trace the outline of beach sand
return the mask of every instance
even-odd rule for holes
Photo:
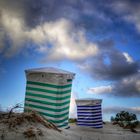
[[[9,114],[11,113],[6,113],[5,115],[1,114],[0,119],[0,140],[140,140],[140,124],[136,129],[137,133],[133,133],[128,129],[124,129],[116,125],[112,125],[111,123],[107,122],[103,125],[103,128],[98,129],[86,127],[78,126],[74,123],[70,123],[70,128],[68,129],[58,129],[55,125],[51,123],[35,112],[28,112],[26,113],[15,113]]]
[[[124,129],[116,125],[112,125],[111,123],[107,123],[102,127],[104,128],[98,129],[83,127],[75,125],[71,125],[71,128],[66,133],[76,134],[80,137],[79,140],[140,140],[140,126],[139,126],[136,128],[137,132],[138,133],[134,133],[129,130],[130,129]]]
[[[33,123],[31,124],[23,124],[17,127],[14,130],[10,129],[5,125],[0,124],[0,140],[140,140],[140,127],[136,128],[137,132],[138,133],[134,133],[127,129],[124,129],[118,126],[114,125],[113,125],[110,123],[106,123],[101,129],[97,129],[85,127],[78,126],[74,124],[70,124],[70,128],[68,129],[62,129],[61,133],[57,131],[52,129],[47,128],[40,124],[36,123],[37,124]],[[32,127],[36,133],[35,137],[33,137],[27,138],[23,133],[28,127]],[[43,135],[39,135],[38,136],[37,131],[39,129],[41,130]]]

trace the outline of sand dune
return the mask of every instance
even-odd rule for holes
[[[66,130],[67,129],[64,129],[60,132],[57,131],[52,129],[46,128],[43,126],[39,124],[30,124],[30,126],[31,127],[36,131],[36,136],[34,137],[28,138],[31,140],[140,140],[140,128],[137,128],[138,133],[133,133],[129,131],[131,130],[125,130],[119,127],[108,124],[104,125],[104,128],[100,129],[96,129],[84,127],[80,127],[75,125],[71,125],[70,129]],[[10,130],[4,126],[0,125],[0,139],[3,140],[24,140],[29,139],[23,135],[23,133],[29,126],[29,125],[23,125],[17,128],[17,130],[15,131]],[[37,129],[35,128],[39,128],[42,131],[43,135],[41,136],[37,134]],[[5,131],[2,131],[2,128],[5,128]],[[3,133],[3,138],[2,136]]]
[[[137,133],[132,132],[128,129],[124,129],[118,126],[108,123],[104,124],[103,128],[99,129],[78,126],[75,124],[70,124],[70,128],[68,129],[61,129],[61,132],[60,130],[55,128],[52,124],[46,121],[45,122],[39,117],[33,114],[31,116],[27,114],[23,114],[25,115],[19,115],[19,117],[11,116],[10,119],[7,119],[7,116],[2,118],[1,116],[0,121],[0,140],[140,140],[140,126],[136,127]]]

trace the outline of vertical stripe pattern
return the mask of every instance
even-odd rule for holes
[[[102,118],[101,104],[91,105],[79,105],[81,104],[77,105],[77,119],[78,117],[77,124],[80,126],[86,126],[96,128],[101,128],[103,127]]]
[[[34,110],[36,111],[48,119],[49,121],[54,123],[57,127],[61,127],[65,128],[68,127],[69,106],[70,103],[72,80],[70,79],[68,79],[66,84],[64,85],[58,85],[50,83],[44,83],[32,81],[27,81],[26,87],[25,106],[25,111],[30,110]]]

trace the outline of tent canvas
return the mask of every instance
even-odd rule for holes
[[[78,99],[76,100],[77,108],[77,115],[78,121],[77,119],[77,124],[81,126],[86,126],[96,128],[101,128],[103,127],[102,118],[102,111],[101,106],[102,100],[100,99]]]
[[[25,105],[25,111],[30,110],[34,110],[41,114],[45,117],[50,121],[54,123],[56,126],[65,128],[68,127],[69,106],[70,102],[71,92],[72,85],[72,81],[75,75],[75,74],[70,72],[55,68],[49,68],[51,67],[47,68],[41,68],[25,70],[27,82],[26,81],[26,86]]]

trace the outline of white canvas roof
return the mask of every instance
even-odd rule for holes
[[[74,76],[76,74],[65,70],[63,70],[58,68],[50,67],[45,67],[43,68],[37,68],[25,70],[26,73],[48,73],[61,74],[69,74]]]
[[[86,98],[82,99],[76,99],[76,104],[79,105],[88,105],[101,104],[102,103],[102,99],[95,99],[89,98]]]

